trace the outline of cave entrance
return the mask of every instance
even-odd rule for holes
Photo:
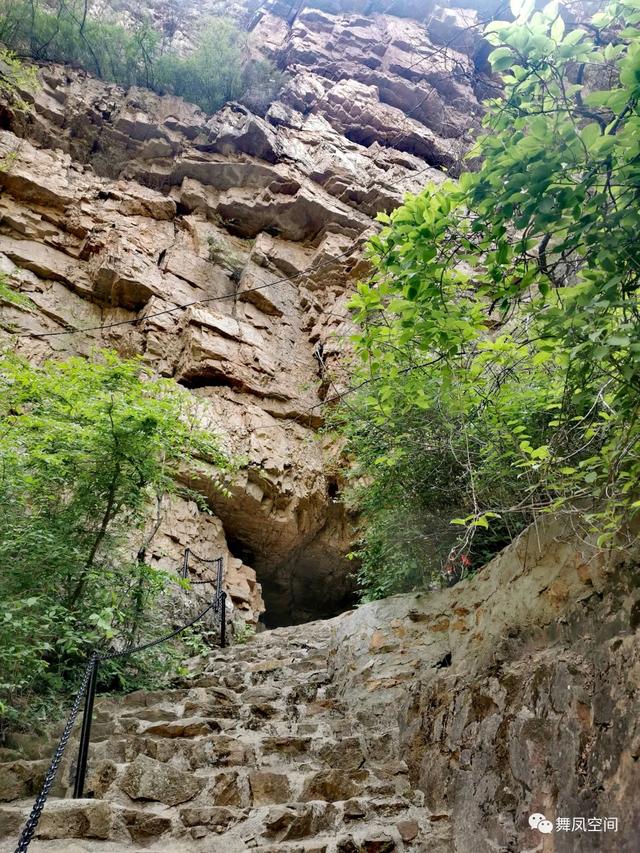
[[[228,544],[231,552],[255,569],[261,587],[266,609],[259,620],[269,629],[331,618],[353,608],[357,603],[353,563],[332,549],[314,547],[300,548],[283,562],[276,565],[269,564],[261,554],[247,545],[228,536]]]
[[[258,573],[258,578],[261,583],[266,609],[260,620],[269,629],[291,625],[296,625],[323,619],[328,619],[353,608],[358,602],[354,591],[342,588],[331,595],[331,590],[312,582],[306,582],[303,577],[298,580],[294,574],[291,584],[286,580],[261,578]]]

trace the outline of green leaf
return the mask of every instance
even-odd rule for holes
[[[510,0],[510,8],[514,18],[521,20],[521,21],[528,20],[535,6],[535,0]]]
[[[563,45],[568,46],[574,46],[578,44],[585,35],[586,35],[584,31],[578,28],[574,28],[564,37]]]
[[[551,27],[550,31],[550,35],[553,40],[558,44],[562,42],[563,37],[565,29],[564,21],[560,15],[558,15],[555,20]]]
[[[601,136],[602,132],[600,125],[596,122],[591,122],[584,127],[580,132],[580,136],[585,145],[588,147],[592,146],[596,139]]]
[[[500,47],[490,53],[488,59],[491,64],[494,71],[500,71],[508,68],[514,63],[514,56],[510,48],[506,47]]]

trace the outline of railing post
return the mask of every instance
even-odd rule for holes
[[[89,747],[91,727],[99,664],[99,657],[95,653],[92,660],[92,667],[86,692],[78,755],[73,797],[77,799],[83,797]]]
[[[216,587],[216,591],[219,596],[223,590],[223,558],[219,557],[217,560],[217,568]]]
[[[182,576],[185,581],[188,577],[188,575],[190,550],[187,546],[185,549],[183,563]]]
[[[221,647],[224,648],[226,643],[226,599],[227,595],[225,591],[223,591],[219,594],[220,610],[220,639]]]
[[[223,572],[224,561],[223,557],[218,557],[217,562],[216,593],[220,618],[220,639],[221,647],[225,648],[226,638],[226,593],[223,588],[224,577]]]

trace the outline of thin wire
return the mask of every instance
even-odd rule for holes
[[[72,330],[62,330],[53,332],[32,334],[24,333],[16,336],[17,339],[26,338],[38,339],[66,335],[80,334],[137,324],[156,317],[163,316],[197,305],[206,304],[231,298],[235,299],[239,296],[264,289],[282,283],[289,283],[311,271],[314,267],[310,267],[290,277],[284,277],[269,283],[245,290],[240,294],[236,293],[196,300],[131,320],[118,321],[112,323]],[[348,250],[316,267],[319,269],[351,254],[357,244],[357,240]],[[323,100],[327,99],[331,91],[331,88],[316,99],[308,111],[315,110]],[[318,75],[335,83],[339,82],[340,78],[328,75]],[[397,0],[392,0],[381,14],[386,14]]]
[[[67,330],[33,335],[27,333],[17,336],[21,338],[26,337],[40,338],[71,334],[80,334],[92,331],[100,331],[126,325],[134,325],[155,317],[167,315],[195,305],[199,305],[231,298],[235,299],[243,294],[234,293],[196,300],[138,318],[74,330]],[[381,381],[382,377],[371,377],[355,386],[333,396],[320,401],[304,410],[288,422],[301,424],[302,419],[319,409],[350,396],[364,387]],[[293,285],[293,281],[305,275],[314,269],[313,265],[290,277],[284,277],[242,292],[245,294],[261,290],[282,283]],[[488,21],[482,21],[465,29],[427,56],[421,56],[412,67],[447,50],[463,33],[476,28]],[[358,240],[351,247],[335,257],[318,265],[315,269],[320,269],[352,254],[358,248]],[[427,163],[424,168],[401,179],[400,183],[410,179],[414,179],[435,167]],[[400,371],[401,375],[423,368],[433,363],[433,360],[414,365]],[[310,110],[314,110],[330,95],[330,88],[322,96],[317,98]],[[278,427],[280,423],[260,425],[261,430]],[[339,78],[321,75],[325,79],[333,80],[335,84]],[[504,7],[500,7],[495,14],[499,14]],[[196,581],[191,583],[209,583],[206,581]],[[404,138],[408,133],[404,132],[400,138]],[[397,144],[398,136],[392,141]],[[385,11],[392,7],[393,1]],[[416,107],[409,114],[415,111]]]
[[[96,331],[100,331],[117,327],[142,323],[146,320],[180,311],[193,306],[229,299],[236,299],[246,294],[254,292],[283,283],[291,284],[295,280],[311,272],[332,264],[353,253],[357,246],[357,242],[343,252],[315,267],[312,265],[290,277],[283,277],[274,281],[245,290],[240,293],[227,294],[195,300],[166,309],[129,320],[126,320],[84,328],[41,333],[23,333],[15,337],[20,338],[44,338],[65,335],[81,334]]]
[[[364,380],[357,385],[333,396],[320,401],[316,404],[302,411],[294,418],[287,418],[287,424],[297,424],[302,426],[302,418],[319,408],[338,402],[355,393],[365,387],[384,380],[384,376],[377,376]],[[398,371],[398,376],[409,374],[416,370],[423,369],[442,360],[444,356],[437,356],[436,358],[415,364]],[[274,428],[280,428],[283,426],[278,422],[271,424],[267,424],[261,425],[255,428],[261,431]]]
[[[248,289],[239,294],[235,293],[195,300],[166,309],[129,320],[125,320],[77,329],[70,329],[38,333],[22,333],[16,336],[17,339],[28,338],[37,339],[102,331],[123,326],[141,324],[150,319],[171,314],[191,307],[229,299],[235,299],[245,294],[256,292],[281,283],[291,283],[315,268],[312,266],[290,277],[282,277],[271,282]],[[481,25],[484,21],[466,28],[452,37],[449,42],[426,55],[422,55],[409,69],[446,51],[464,33]],[[319,265],[314,269],[320,269],[351,254],[357,246],[357,241],[349,249],[337,256]],[[403,124],[413,115],[436,89],[430,81],[431,90],[419,104],[403,116]],[[315,110],[330,96],[331,88],[316,99],[308,112]],[[428,165],[424,169],[400,179],[400,183],[410,179],[414,179],[435,166]],[[392,141],[390,148],[408,136],[408,131],[399,131]],[[343,79],[336,76],[319,74],[322,78],[336,83]],[[396,1],[392,0],[381,14],[386,15]]]

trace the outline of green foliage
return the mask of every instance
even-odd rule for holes
[[[159,58],[155,66],[154,88],[160,91],[169,91],[199,105],[206,113],[213,113],[227,101],[247,99],[265,99],[265,106],[269,104],[275,91],[281,84],[281,77],[271,65],[265,61],[246,63],[247,47],[245,34],[240,31],[231,20],[222,18],[205,23],[200,33],[198,45],[192,53],[183,58],[171,52]],[[259,85],[263,91],[261,96]]]
[[[86,69],[97,76],[125,87],[144,86],[162,94],[173,93],[193,102],[209,113],[216,112],[226,101],[244,99],[252,105],[259,102],[266,107],[281,84],[281,76],[269,62],[249,60],[245,34],[228,18],[217,18],[204,21],[195,50],[186,57],[166,47],[149,20],[142,19],[131,30],[101,16],[95,18],[83,0],[60,0],[49,3],[42,0],[0,0],[0,41],[18,53],[35,59],[72,64]]]
[[[0,272],[0,301],[19,308],[28,309],[34,307],[33,302],[26,296],[19,291],[12,288],[6,275]]]
[[[27,112],[31,107],[21,95],[35,92],[38,86],[36,72],[34,68],[24,65],[11,51],[7,50],[0,45],[0,99],[11,105],[13,109]],[[6,286],[4,276],[0,275],[0,299],[15,304],[19,301],[18,296]],[[8,172],[14,164],[18,153],[15,149],[0,157],[0,172]]]
[[[556,3],[535,12],[533,1],[514,5],[515,22],[494,21],[487,29],[494,71],[503,71],[504,94],[487,104],[485,131],[471,155],[481,159],[481,169],[407,199],[391,216],[380,216],[384,228],[368,244],[374,274],[351,301],[359,330],[353,340],[360,363],[358,381],[367,383],[342,414],[348,445],[357,460],[352,497],[364,509],[364,587],[375,595],[415,584],[425,576],[455,577],[477,566],[541,511],[579,513],[607,545],[638,507],[640,366],[640,327],[638,310],[640,145],[640,6],[635,2],[611,4],[587,26],[565,26]],[[402,532],[391,566],[396,525]],[[445,518],[451,522],[448,535],[439,532]]]
[[[238,619],[233,622],[233,639],[235,644],[246,644],[255,636],[255,628],[242,619]]]
[[[184,631],[180,636],[180,640],[183,647],[190,656],[206,656],[210,651],[210,647],[205,640],[202,634],[202,628],[199,626],[194,626]]]
[[[135,532],[142,527],[152,497],[176,490],[176,476],[187,470],[216,478],[221,489],[232,464],[218,448],[215,438],[197,429],[192,397],[167,381],[152,379],[139,360],[122,361],[114,354],[105,351],[89,362],[78,358],[34,367],[9,354],[0,359],[0,537],[0,592],[4,605],[0,628],[0,710],[14,719],[32,695],[61,691],[76,675],[89,650],[110,643],[136,643],[142,630],[166,633],[167,625],[153,625],[148,608],[170,579],[165,573],[129,557]],[[127,678],[122,661],[103,667],[103,682],[122,685]],[[163,668],[163,652],[148,657],[147,663],[157,672]]]
[[[0,97],[11,103],[19,109],[26,109],[28,105],[19,96],[19,91],[35,91],[37,87],[37,76],[34,68],[25,65],[10,51],[0,47]]]
[[[235,253],[223,243],[212,236],[207,238],[208,250],[208,260],[222,266],[229,270],[231,277],[238,281],[245,263],[242,257]]]
[[[125,86],[151,84],[153,63],[159,47],[159,35],[145,22],[130,32],[123,27],[107,20],[84,16],[84,2],[77,0],[49,4],[38,0],[1,0],[0,5],[0,41],[21,55],[40,60],[67,63],[83,67],[98,76]]]

